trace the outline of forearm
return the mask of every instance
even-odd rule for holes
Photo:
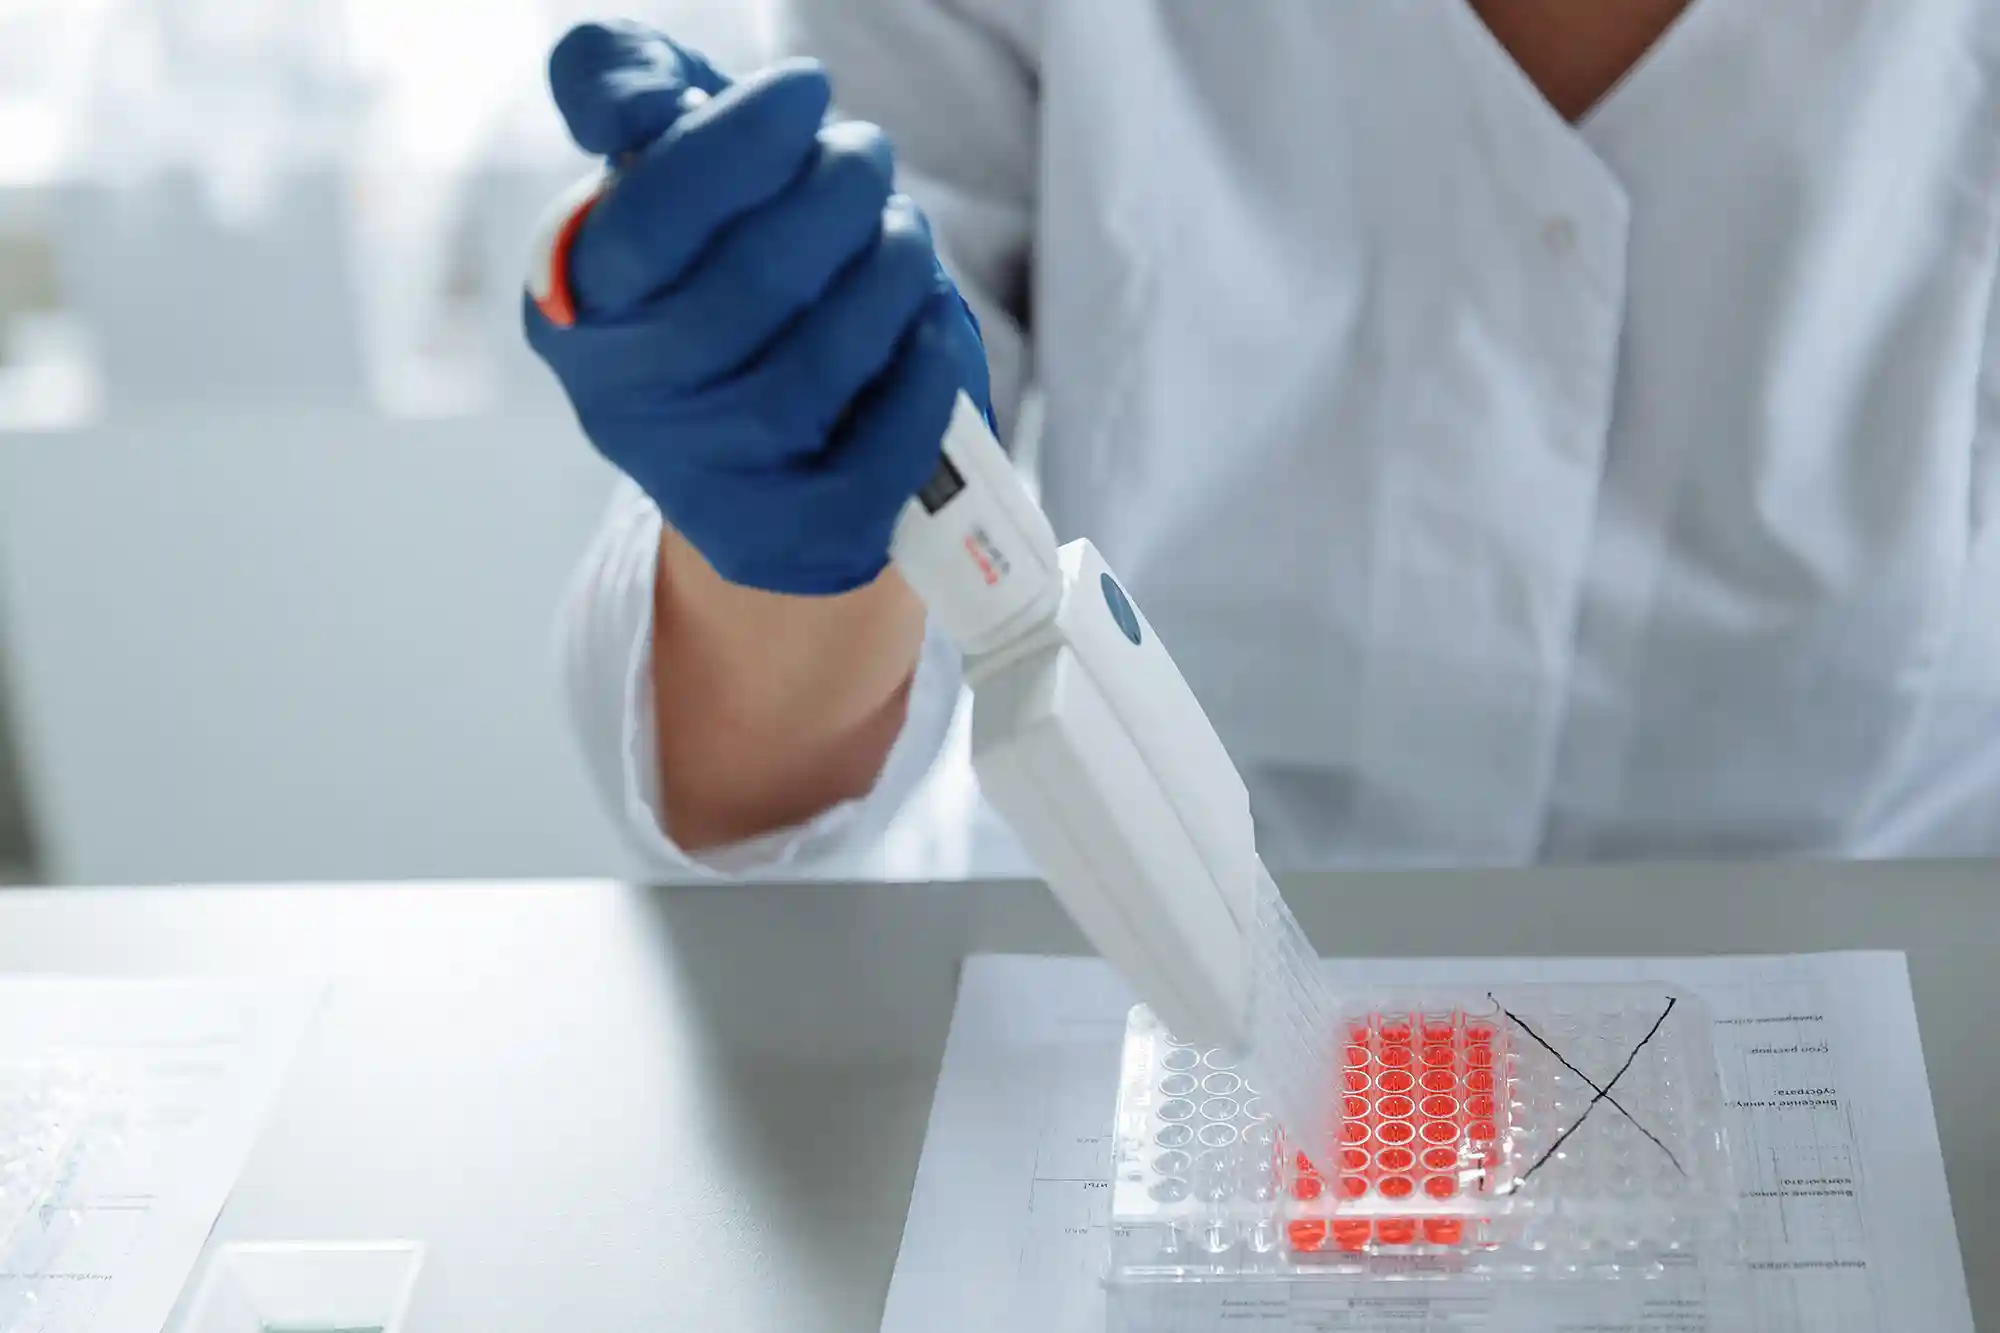
[[[898,575],[890,571],[865,588],[837,597],[800,599],[733,585],[720,578],[693,548],[669,528],[659,551],[652,672],[663,812],[671,839],[696,853],[799,823],[842,801],[864,795],[873,785],[903,723],[908,689],[924,636],[924,609]]]

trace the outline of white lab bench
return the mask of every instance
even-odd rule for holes
[[[974,951],[1079,952],[1082,942],[1039,884],[710,886],[651,890],[599,883],[467,884],[0,891],[0,971],[122,975],[275,973],[331,977],[334,993],[211,1241],[423,1239],[430,1252],[408,1316],[411,1333],[487,1328],[553,1333],[579,1329],[873,1330],[895,1258],[962,957]],[[1280,878],[1321,952],[1346,955],[1667,954],[1890,948],[1908,951],[1963,1252],[1980,1256],[2000,1229],[2000,1046],[1991,1034],[2000,1006],[2000,865],[1829,866],[1792,865]],[[1969,1277],[1978,1322],[2000,1327],[2000,1270],[1976,1262]]]

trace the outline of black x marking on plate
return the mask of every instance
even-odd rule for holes
[[[1489,991],[1489,996],[1511,1022],[1593,1090],[1595,1096],[1582,1113],[1516,1181],[1516,1187],[1522,1185],[1550,1160],[1601,1103],[1607,1102],[1662,1151],[1679,1174],[1685,1176],[1686,1172],[1675,1155],[1659,1137],[1640,1123],[1610,1092],[1630,1069],[1643,1049],[1653,1040],[1677,1004],[1677,998],[1670,996],[1665,1008],[1613,1077],[1601,1087],[1578,1068],[1522,1018],[1504,1006]]]

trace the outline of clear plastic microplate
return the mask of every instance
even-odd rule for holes
[[[1337,1085],[1325,1089],[1324,1123],[1290,1134],[1228,1053],[1180,1044],[1141,1006],[1128,1019],[1116,1115],[1109,1280],[1113,1283],[1343,1279],[1594,1280],[1657,1277],[1738,1261],[1736,1203],[1709,1017],[1698,999],[1656,985],[1518,986],[1460,993],[1382,993],[1336,997]],[[1327,1143],[1318,1160],[1295,1145]]]
[[[93,1083],[87,1069],[61,1060],[0,1064],[0,1271],[11,1271],[9,1262],[17,1247],[25,1244],[40,1211],[60,1189],[73,1165],[90,1106]]]

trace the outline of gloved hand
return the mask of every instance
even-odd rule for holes
[[[697,55],[638,25],[587,25],[568,32],[550,57],[551,89],[578,145],[610,159],[618,175],[576,231],[568,269],[576,322],[559,328],[530,300],[524,313],[528,341],[559,377],[592,444],[647,492],[669,522],[730,582],[801,596],[841,593],[871,582],[884,567],[900,507],[928,480],[961,387],[991,416],[987,364],[976,324],[937,261],[926,221],[909,199],[892,193],[893,155],[881,131],[865,123],[821,125],[831,101],[827,77],[815,63],[790,61],[733,84]]]

